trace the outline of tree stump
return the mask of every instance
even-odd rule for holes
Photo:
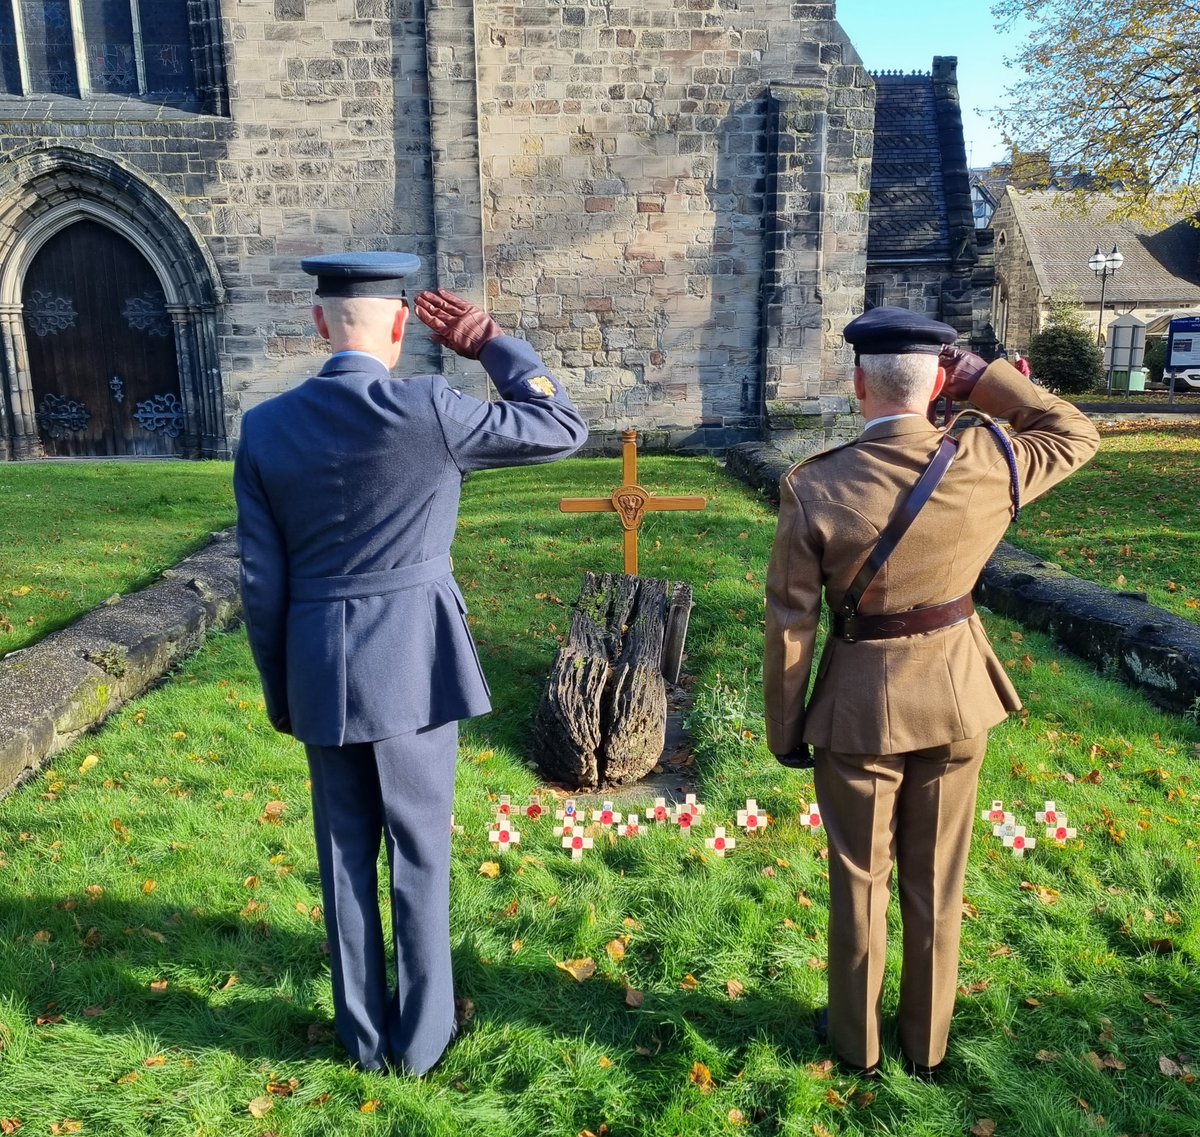
[[[532,756],[546,776],[578,789],[623,784],[643,778],[657,763],[663,752],[667,712],[666,688],[661,668],[668,609],[668,582],[643,577],[586,573],[573,614],[568,639],[556,656],[532,729]]]

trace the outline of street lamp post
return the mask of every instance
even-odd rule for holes
[[[1104,298],[1107,277],[1113,274],[1122,266],[1124,258],[1115,243],[1112,250],[1107,256],[1103,254],[1098,246],[1088,262],[1088,266],[1101,281],[1101,286],[1099,310],[1097,340],[1098,345],[1103,345],[1103,320]]]

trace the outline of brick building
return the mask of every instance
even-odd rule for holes
[[[0,0],[0,459],[56,454],[229,455],[243,410],[311,374],[324,348],[309,327],[310,281],[297,267],[304,254],[349,249],[402,249],[423,257],[422,287],[443,285],[476,299],[534,343],[563,377],[600,438],[635,425],[651,444],[715,449],[762,435],[797,453],[855,432],[840,327],[863,306],[876,88],[835,19],[835,4],[744,0],[733,14],[713,0],[653,0],[626,8],[483,0],[457,5],[388,0]],[[470,391],[486,394],[483,371],[439,350],[414,320],[402,367],[410,373],[441,369]],[[945,251],[950,277],[969,272],[952,241]],[[929,311],[948,290],[921,295]]]

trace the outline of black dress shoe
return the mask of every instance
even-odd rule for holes
[[[928,1066],[913,1062],[909,1062],[911,1076],[917,1080],[929,1083],[937,1082],[942,1078],[943,1069],[941,1064]]]

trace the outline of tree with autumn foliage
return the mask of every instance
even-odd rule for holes
[[[1000,29],[1029,33],[1024,47],[1011,62],[1024,76],[1008,93],[1010,102],[999,112],[999,122],[1011,144],[1026,150],[1049,150],[1054,166],[1090,175],[1090,189],[1124,190],[1118,213],[1159,217],[1165,212],[1196,212],[1200,204],[1200,0],[1027,0],[997,0],[992,9]]]

